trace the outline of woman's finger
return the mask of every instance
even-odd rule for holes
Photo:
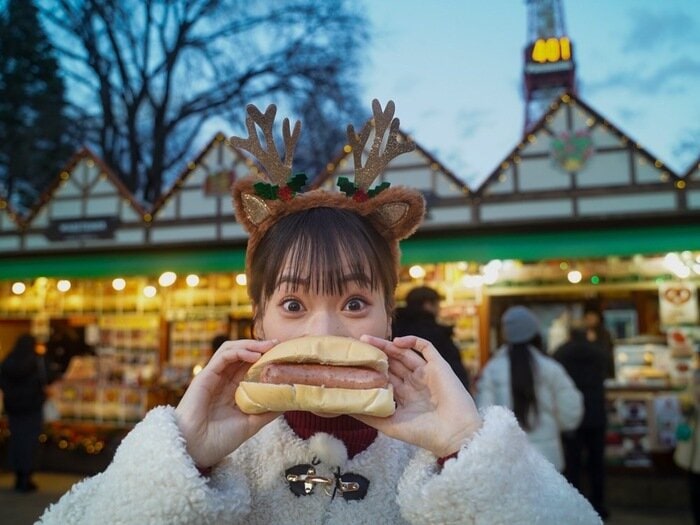
[[[425,364],[425,360],[419,355],[412,351],[410,344],[418,338],[412,336],[397,338],[392,342],[373,336],[364,335],[359,339],[373,345],[385,352],[388,356],[401,362],[411,371],[415,370],[416,368]]]
[[[393,359],[389,359],[389,371],[396,376],[402,380],[406,378],[412,371],[407,367],[400,361],[392,358]]]
[[[203,371],[206,370],[220,375],[226,371],[232,363],[241,362],[241,361],[252,364],[258,360],[264,352],[276,345],[277,341],[265,341],[243,340],[241,341],[230,341],[223,344],[215,353]]]

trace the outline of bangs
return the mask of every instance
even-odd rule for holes
[[[353,212],[334,208],[314,208],[284,217],[270,229],[256,251],[251,289],[252,298],[260,305],[282,285],[288,286],[292,292],[302,288],[305,292],[326,295],[344,294],[350,284],[384,291],[388,310],[393,306],[393,293],[397,280],[396,269],[388,243],[371,225],[367,220]]]

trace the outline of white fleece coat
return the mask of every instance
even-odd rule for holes
[[[307,441],[298,438],[282,418],[278,418],[218,465],[208,479],[201,476],[188,455],[171,407],[157,407],[123,440],[110,466],[104,472],[77,484],[55,504],[46,510],[38,523],[63,525],[108,523],[113,524],[368,524],[520,524],[585,525],[602,523],[588,503],[553,467],[531,448],[510,411],[496,406],[486,412],[483,427],[455,458],[447,461],[441,473],[433,454],[380,434],[367,449],[349,460],[343,443],[328,434],[317,434]],[[332,499],[318,486],[311,495],[297,497],[290,490],[283,473],[291,466],[314,461],[319,475],[327,476],[339,466],[342,472],[354,472],[371,480],[364,500],[346,502],[341,496]]]
[[[560,432],[577,428],[583,417],[583,397],[561,364],[530,346],[530,352],[533,357],[535,389],[539,412],[537,419],[531,418],[531,429],[527,434],[531,443],[561,472],[564,467],[563,451],[560,438]],[[510,380],[510,362],[506,346],[499,349],[486,365],[478,382],[476,399],[477,405],[481,408],[497,405],[504,406],[512,409],[513,405]]]

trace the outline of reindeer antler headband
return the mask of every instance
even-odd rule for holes
[[[377,99],[372,101],[374,120],[374,138],[363,166],[363,155],[372,130],[371,121],[357,135],[352,125],[348,126],[347,133],[355,164],[354,183],[343,177],[338,179],[339,192],[320,189],[302,192],[307,179],[304,174],[292,174],[293,153],[301,131],[301,124],[297,121],[291,133],[289,119],[283,120],[283,137],[285,149],[284,162],[279,156],[272,132],[277,107],[270,105],[264,113],[251,104],[247,108],[246,124],[249,135],[247,139],[232,137],[231,142],[234,146],[252,153],[265,169],[266,178],[251,176],[237,181],[233,188],[234,205],[237,218],[249,234],[246,261],[247,271],[257,246],[269,228],[282,217],[306,209],[325,207],[347,209],[367,218],[390,245],[396,266],[399,261],[398,241],[411,235],[422,221],[425,210],[424,198],[417,190],[404,187],[391,187],[385,182],[373,188],[369,187],[381,174],[392,159],[415,148],[413,141],[399,141],[399,118],[394,118],[395,104],[390,100],[383,111]],[[267,148],[263,148],[258,135],[256,124],[262,132]]]

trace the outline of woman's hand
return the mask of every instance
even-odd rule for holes
[[[447,363],[429,341],[413,336],[396,337],[392,342],[372,336],[362,336],[361,340],[379,348],[387,354],[389,359],[389,377],[394,389],[394,397],[397,404],[396,412],[391,417],[353,416],[387,435],[428,450],[438,457],[444,457],[456,452],[481,427],[481,419],[473,400]]]
[[[277,417],[278,413],[268,413],[257,415],[249,415],[241,412],[235,404],[234,397],[236,388],[251,364],[255,362],[279,341],[238,340],[225,342],[214,354],[207,365],[194,377],[176,409],[177,422],[186,442],[187,450],[198,467],[205,468],[215,465],[261,429],[265,425]]]

